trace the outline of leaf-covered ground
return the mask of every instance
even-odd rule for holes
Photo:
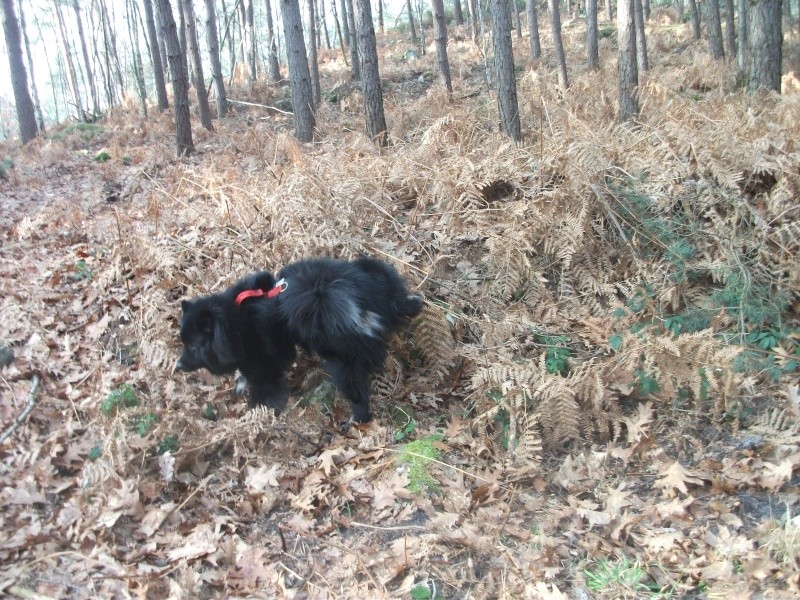
[[[432,55],[404,61],[409,44],[393,36],[381,40],[391,148],[380,152],[362,134],[359,95],[336,54],[322,53],[325,88],[337,90],[319,110],[319,142],[300,146],[282,113],[250,107],[216,125],[213,134],[195,128],[196,155],[183,161],[174,158],[169,114],[141,119],[134,110],[120,110],[98,125],[67,128],[22,150],[6,148],[15,165],[0,182],[0,358],[14,356],[0,373],[0,419],[6,435],[0,446],[0,591],[23,598],[225,597],[794,598],[800,591],[798,328],[800,180],[800,95],[747,97],[735,88],[735,75],[661,15],[650,31],[652,70],[642,85],[642,121],[636,128],[615,124],[614,36],[602,39],[603,72],[582,71],[582,27],[566,26],[573,87],[562,92],[549,62],[530,66],[521,45],[519,87],[525,142],[517,148],[497,133],[494,99],[485,91],[480,48],[465,40],[449,46],[456,88],[452,101],[431,81]],[[362,252],[390,260],[427,299],[424,315],[396,343],[385,374],[374,383],[375,422],[341,431],[348,407],[333,393],[312,357],[302,356],[293,372],[291,408],[277,419],[232,397],[233,380],[174,372],[180,299],[220,289],[247,272],[318,254],[352,258]],[[235,89],[233,97],[273,107],[287,91],[261,85],[251,92]]]

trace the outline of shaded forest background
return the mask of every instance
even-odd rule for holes
[[[798,512],[800,246],[800,182],[797,12],[784,9],[780,90],[747,90],[748,75],[723,40],[723,56],[714,57],[705,18],[696,40],[689,9],[681,20],[676,6],[652,6],[644,25],[649,65],[635,76],[636,113],[621,121],[620,22],[608,18],[600,4],[595,70],[583,8],[561,5],[565,81],[545,6],[539,4],[541,56],[533,59],[530,29],[508,20],[521,142],[504,126],[496,61],[488,5],[474,40],[467,9],[463,25],[446,9],[447,88],[431,20],[418,19],[414,42],[407,20],[374,28],[385,124],[385,146],[366,133],[365,92],[352,72],[352,47],[316,47],[320,83],[311,144],[299,142],[292,84],[270,79],[269,55],[260,50],[254,78],[241,60],[224,77],[231,110],[202,128],[197,84],[186,88],[194,152],[179,152],[172,87],[160,112],[146,52],[139,51],[148,102],[143,103],[129,68],[117,102],[94,111],[89,90],[79,85],[84,111],[68,101],[71,120],[48,126],[24,145],[6,142],[0,188],[0,417],[1,429],[0,591],[19,597],[266,597],[795,598],[800,591],[800,518]],[[343,431],[337,425],[348,412],[310,356],[302,356],[293,372],[290,408],[277,419],[232,397],[233,380],[171,372],[178,353],[179,300],[221,289],[245,273],[317,254],[350,258],[366,253],[392,262],[427,300],[424,314],[396,341],[384,375],[374,381],[375,422]],[[217,15],[221,46],[224,24],[239,5]]]

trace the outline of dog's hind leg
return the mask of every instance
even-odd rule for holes
[[[256,381],[248,380],[250,391],[250,396],[248,400],[248,405],[251,409],[257,406],[263,406],[274,409],[276,413],[280,413],[286,405],[288,399],[289,389],[287,382],[284,378]]]
[[[337,360],[330,359],[325,361],[325,368],[333,380],[336,387],[351,403],[353,421],[359,423],[365,423],[371,420],[369,405],[370,373],[364,368]]]

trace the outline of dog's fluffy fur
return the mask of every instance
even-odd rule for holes
[[[288,265],[275,278],[271,273],[261,272],[248,276],[222,292],[182,303],[183,312],[180,329],[184,350],[176,365],[177,370],[190,371],[205,368],[217,376],[240,370],[251,388],[250,406],[264,405],[280,411],[286,404],[289,390],[283,374],[295,359],[296,344],[320,356],[337,389],[351,402],[353,421],[365,422],[371,419],[368,403],[371,375],[383,368],[387,352],[386,337],[422,309],[422,297],[409,294],[403,280],[393,267],[376,259],[364,258],[351,262],[320,258],[301,261]],[[281,278],[285,280],[287,288],[274,298],[260,297],[246,299],[237,307],[236,298],[244,290],[271,290]]]

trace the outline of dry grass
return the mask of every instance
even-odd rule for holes
[[[141,121],[130,111],[119,111],[104,124],[108,135],[84,156],[67,143],[39,141],[17,155],[14,179],[3,183],[0,336],[18,356],[3,372],[2,422],[13,422],[34,372],[44,377],[36,410],[3,450],[2,589],[14,585],[49,596],[178,596],[407,597],[416,584],[434,585],[443,596],[528,597],[582,588],[584,561],[630,557],[647,572],[647,595],[658,589],[677,595],[733,584],[757,594],[790,593],[799,583],[782,558],[755,545],[771,493],[796,505],[796,413],[776,399],[796,374],[770,379],[764,371],[737,371],[735,359],[747,334],[780,325],[741,312],[749,298],[771,297],[768,307],[796,336],[798,289],[799,94],[750,98],[735,89],[735,74],[666,22],[651,32],[653,69],[642,86],[642,122],[634,128],[615,123],[616,86],[611,40],[603,40],[603,72],[586,74],[578,67],[582,28],[566,26],[572,87],[559,91],[548,62],[520,74],[519,91],[525,142],[517,147],[497,133],[494,99],[484,90],[480,49],[465,41],[451,44],[454,99],[418,77],[432,67],[432,56],[401,63],[406,42],[387,38],[383,50],[391,147],[380,151],[362,135],[359,94],[345,86],[338,103],[320,108],[318,142],[303,147],[293,139],[289,119],[252,108],[219,124],[214,134],[196,130],[197,156],[175,161],[168,114]],[[429,300],[411,339],[398,340],[389,374],[378,382],[377,422],[344,434],[333,426],[345,409],[311,400],[313,362],[303,359],[293,379],[294,403],[279,420],[229,399],[231,382],[174,373],[179,299],[219,289],[246,272],[314,255],[353,257],[364,252],[392,261]],[[409,438],[429,440],[439,459],[425,464],[435,484],[429,496],[409,492],[411,472],[395,462]],[[100,404],[123,383],[135,386],[139,405],[108,412]],[[326,90],[347,81],[334,56],[323,54]],[[690,307],[709,317],[695,332],[671,327]],[[739,276],[741,307],[713,303]],[[797,344],[789,334],[770,355],[787,365]],[[281,94],[265,86],[246,98],[267,104]],[[90,161],[101,143],[113,157],[109,164]],[[547,360],[563,360],[566,378],[553,372]]]

